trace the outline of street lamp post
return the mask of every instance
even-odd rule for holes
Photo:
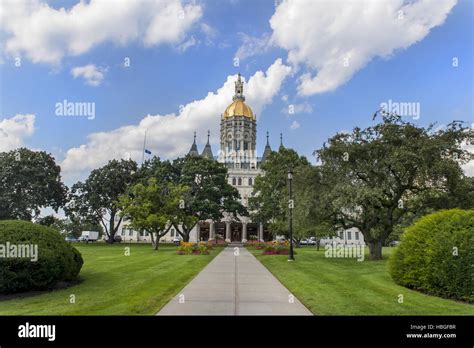
[[[289,201],[288,205],[289,209],[289,224],[290,244],[290,250],[289,254],[288,261],[294,261],[293,244],[293,221],[292,212],[294,207],[294,203],[292,195],[292,185],[293,173],[291,169],[290,168],[288,172],[289,190]]]

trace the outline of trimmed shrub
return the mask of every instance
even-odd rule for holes
[[[83,264],[82,256],[76,249],[64,240],[60,233],[49,227],[25,221],[13,220],[0,221],[0,258],[0,293],[13,293],[26,291],[50,289],[60,281],[71,281],[77,277]],[[31,257],[7,257],[6,251],[7,247],[14,248],[19,245],[37,246],[37,260],[33,262]]]
[[[441,211],[425,216],[409,227],[401,237],[401,243],[389,259],[389,271],[394,281],[403,286],[437,296],[470,302],[474,302],[474,210],[467,210],[454,209]]]

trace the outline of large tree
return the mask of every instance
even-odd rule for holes
[[[336,235],[336,230],[334,226],[333,212],[327,209],[326,203],[323,198],[323,194],[326,188],[321,168],[318,166],[303,165],[298,167],[294,174],[294,190],[293,194],[294,200],[294,230],[297,243],[301,240],[297,238],[310,237],[315,237],[317,250],[319,250],[321,238],[328,237]]]
[[[296,173],[300,167],[305,167],[310,165],[305,157],[298,155],[294,150],[281,147],[278,152],[272,152],[267,158],[265,162],[262,166],[263,173],[255,178],[254,191],[253,196],[249,198],[249,208],[253,221],[269,224],[269,228],[272,234],[288,235],[288,218],[289,214],[288,205],[288,171],[291,170]],[[303,229],[295,230],[294,236],[298,239],[303,238],[306,234]]]
[[[0,153],[0,219],[20,219],[29,220],[39,216],[42,207],[52,207],[56,212],[64,205],[66,196],[66,187],[61,181],[60,168],[56,163],[54,158],[49,154],[43,151],[34,151],[24,148],[20,148],[12,151]]]
[[[130,188],[128,192],[120,197],[121,216],[126,216],[129,220],[130,226],[139,231],[145,231],[149,233],[155,250],[158,250],[160,239],[168,232],[171,227],[172,215],[175,210],[175,207],[179,206],[179,200],[187,193],[188,188],[182,185],[177,185],[170,182],[159,182],[156,177],[151,177],[144,183],[141,182]]]
[[[426,128],[404,121],[397,115],[384,114],[381,122],[364,129],[356,128],[350,133],[339,133],[330,139],[318,153],[323,163],[322,167],[328,190],[323,191],[328,206],[334,211],[338,224],[344,228],[356,227],[362,232],[369,247],[371,259],[382,259],[382,245],[393,231],[394,227],[408,212],[415,213],[424,208],[431,198],[445,195],[451,188],[461,184],[464,175],[459,165],[472,158],[472,154],[462,149],[461,144],[466,141],[473,142],[473,132],[458,122],[451,123],[444,130],[434,131],[432,125]]]
[[[223,164],[200,156],[185,156],[187,157],[176,160],[173,165],[178,176],[177,183],[188,188],[179,200],[179,204],[175,206],[174,216],[172,222],[178,232],[182,237],[184,241],[189,241],[189,236],[191,231],[198,222],[204,220],[220,221],[225,215],[237,220],[239,216],[244,216],[248,214],[245,208],[241,203],[238,191],[228,183],[227,170]]]
[[[169,161],[162,161],[159,157],[155,156],[154,157],[146,161],[141,165],[136,174],[136,182],[139,183],[140,182],[146,184],[151,177],[155,178],[160,186],[161,185],[171,182],[177,182],[179,179],[179,168],[173,165],[173,163]]]
[[[131,185],[135,183],[137,169],[137,165],[133,160],[121,160],[112,160],[106,165],[100,168],[93,170],[85,182],[79,182],[73,185],[70,193],[69,202],[65,210],[68,215],[73,219],[84,219],[90,222],[99,223],[103,226],[105,232],[109,243],[113,243],[115,235],[124,217],[119,215],[120,208],[119,201],[119,197],[124,194]]]

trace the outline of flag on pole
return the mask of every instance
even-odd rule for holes
[[[146,149],[144,151],[145,153],[150,155],[152,152],[150,150]]]

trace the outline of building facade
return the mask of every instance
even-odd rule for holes
[[[228,168],[228,183],[238,190],[242,204],[247,207],[249,198],[252,194],[255,180],[258,175],[262,173],[261,166],[272,151],[269,142],[269,136],[267,131],[266,145],[261,157],[257,156],[256,142],[257,138],[257,126],[256,117],[250,106],[245,103],[244,86],[239,73],[235,86],[235,93],[232,101],[221,115],[220,124],[220,146],[217,156],[214,156],[209,139],[211,133],[207,133],[207,143],[200,154],[196,141],[196,133],[194,133],[194,140],[187,155],[192,156],[201,156],[221,162]],[[273,239],[262,223],[253,223],[249,217],[239,217],[240,221],[236,221],[229,216],[225,216],[221,221],[200,221],[190,233],[190,241],[195,242],[199,241],[220,240],[230,243],[244,243],[250,240],[264,241]],[[131,229],[125,220],[118,232],[124,242],[151,242],[151,238],[147,232],[141,232]],[[350,229],[340,232],[338,237],[326,238],[320,241],[324,244],[336,240],[345,244],[365,244],[361,232]],[[181,238],[174,227],[160,241],[166,243],[175,242]],[[280,147],[283,146],[282,136],[280,133]]]
[[[250,106],[245,103],[244,86],[239,73],[235,86],[235,93],[232,101],[221,115],[220,124],[220,144],[218,155],[214,156],[209,141],[209,131],[207,142],[201,154],[199,154],[195,138],[188,154],[194,156],[202,156],[222,162],[228,169],[228,183],[238,190],[243,205],[248,207],[248,200],[252,193],[255,179],[261,172],[261,166],[272,150],[269,144],[267,132],[267,142],[261,158],[257,156],[256,142],[257,138],[257,126],[256,117]],[[219,239],[229,242],[245,243],[249,240],[264,240],[269,239],[269,234],[262,224],[253,223],[248,217],[239,217],[240,221],[234,221],[226,215],[220,222],[208,221],[201,221],[190,234],[191,241],[203,241]]]
[[[248,200],[253,190],[255,179],[261,172],[261,166],[272,150],[269,144],[268,131],[267,135],[267,141],[262,157],[257,157],[256,141],[257,137],[257,128],[256,117],[250,106],[245,103],[244,84],[239,73],[235,86],[235,93],[231,102],[221,115],[220,126],[220,147],[217,156],[214,156],[209,140],[210,133],[207,134],[207,142],[202,152],[199,152],[196,141],[196,133],[194,133],[194,140],[188,153],[192,156],[201,156],[224,163],[228,170],[228,183],[237,189],[240,195],[242,204],[248,207]],[[198,241],[221,240],[229,243],[233,242],[244,243],[250,240],[270,240],[270,235],[263,225],[254,223],[247,217],[239,217],[241,221],[235,221],[226,215],[221,221],[200,221],[190,233],[190,241],[194,242]],[[126,242],[151,242],[151,238],[148,233],[134,230],[124,220],[117,233]],[[173,242],[180,238],[176,230],[173,228],[162,238],[161,242]]]

